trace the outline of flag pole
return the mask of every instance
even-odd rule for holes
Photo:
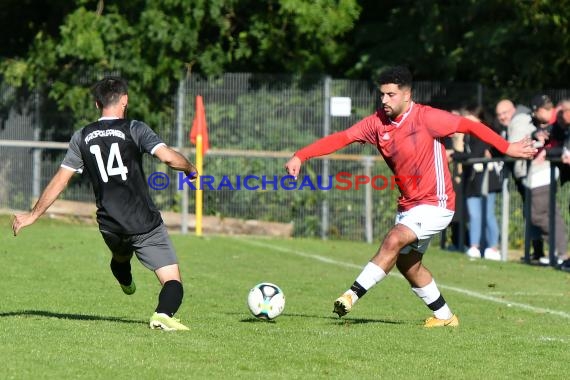
[[[202,222],[203,200],[203,190],[201,189],[199,177],[198,177],[196,194],[195,213],[196,218],[195,229],[196,236],[202,236]],[[203,173],[203,145],[202,132],[200,129],[196,137],[196,166],[199,176]]]
[[[202,96],[198,95],[196,98],[196,113],[190,133],[190,141],[196,145],[196,158],[195,163],[198,174],[196,192],[195,215],[196,219],[195,224],[195,230],[196,236],[202,236],[203,216],[203,192],[201,185],[200,176],[203,175],[203,156],[209,148],[209,143],[206,122],[205,110]]]

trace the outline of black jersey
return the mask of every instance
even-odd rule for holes
[[[161,215],[150,197],[147,182],[142,166],[142,157],[144,153],[154,153],[155,149],[164,144],[160,138],[143,122],[124,119],[103,119],[85,126],[75,133],[71,139],[69,148],[61,166],[81,173],[86,172],[92,184],[96,199],[98,224],[101,230],[126,234],[140,234],[150,231],[162,223]]]

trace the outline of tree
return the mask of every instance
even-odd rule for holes
[[[479,82],[492,88],[531,89],[551,87],[570,87],[570,37],[568,27],[570,23],[570,0],[546,0],[538,1],[516,0],[506,1],[496,0],[440,1],[436,0],[414,1],[389,1],[361,0],[363,11],[353,34],[352,54],[360,58],[347,68],[347,74],[354,77],[372,76],[386,65],[397,63],[405,63],[411,67],[417,79]]]
[[[88,86],[102,74],[121,74],[129,80],[132,99],[129,116],[142,118],[157,126],[172,110],[172,98],[180,78],[196,73],[212,77],[224,72],[317,73],[357,79],[371,79],[385,66],[401,62],[410,66],[417,80],[431,80],[479,82],[493,89],[516,91],[543,88],[570,87],[570,0],[470,0],[442,2],[438,0],[312,0],[173,0],[153,1],[87,0],[35,2],[6,0],[0,18],[8,42],[2,45],[0,69],[4,82],[23,90],[41,89],[63,111],[71,111],[75,118],[72,125],[79,126],[96,116],[88,95]],[[19,5],[28,15],[26,24],[18,21],[23,17]]]
[[[0,68],[6,82],[18,88],[43,89],[62,111],[69,111],[75,116],[74,125],[79,126],[94,118],[95,112],[88,94],[90,84],[97,78],[105,74],[120,74],[129,80],[131,101],[129,116],[141,117],[152,125],[159,125],[162,119],[171,112],[172,97],[181,78],[194,72],[209,76],[217,75],[228,69],[254,71],[323,71],[344,58],[339,37],[351,29],[360,11],[355,0],[318,0],[310,3],[300,0],[270,0],[261,2],[250,0],[172,0],[157,2],[138,0],[129,1],[75,0],[75,9],[67,14],[56,35],[40,26],[26,55],[9,57]]]
[[[73,4],[66,0],[3,0],[0,12],[0,34],[2,37],[2,44],[0,44],[0,57],[14,58],[15,57],[23,57],[27,54],[29,45],[33,38],[40,30],[50,35],[55,35],[65,15],[74,9]]]

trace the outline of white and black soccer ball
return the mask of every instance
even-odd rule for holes
[[[249,292],[247,301],[249,309],[255,317],[266,320],[272,320],[279,316],[283,312],[285,305],[285,297],[283,291],[276,284],[264,282],[256,285]]]

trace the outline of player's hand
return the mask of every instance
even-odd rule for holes
[[[299,157],[295,156],[293,156],[285,165],[285,169],[289,175],[293,176],[296,180],[300,172],[301,165],[301,161]]]
[[[12,227],[14,235],[14,236],[18,236],[17,235],[22,228],[32,224],[35,222],[37,218],[33,216],[30,212],[25,214],[15,214],[13,218]]]
[[[199,175],[198,171],[194,164],[191,164],[191,170],[187,171],[186,170],[184,174],[190,179],[190,182],[195,182],[197,179]]]
[[[544,130],[545,129],[540,129],[533,134],[534,139],[535,138],[543,144],[549,139],[549,135],[548,131]]]
[[[519,158],[533,158],[536,154],[538,150],[533,146],[533,141],[530,137],[526,137],[521,140],[516,142],[510,143],[506,152],[506,154],[512,157]]]

